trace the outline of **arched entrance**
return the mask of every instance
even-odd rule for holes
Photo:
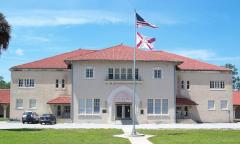
[[[126,86],[120,86],[112,91],[108,98],[109,114],[110,114],[109,119],[110,121],[121,120],[131,120],[132,118],[133,110],[132,112],[133,104],[132,106],[133,100],[133,90]],[[139,97],[136,93],[135,97],[136,99],[136,111],[137,111],[139,104]]]

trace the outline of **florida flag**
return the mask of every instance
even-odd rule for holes
[[[136,35],[137,41],[136,46],[138,47],[136,48],[143,49],[147,49],[152,50],[153,48],[153,42],[157,41],[156,40],[155,38],[149,38],[142,36],[138,31],[137,33],[137,37]]]

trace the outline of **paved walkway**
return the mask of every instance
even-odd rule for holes
[[[130,140],[131,144],[153,144],[147,139],[150,137],[152,137],[152,135],[143,135],[139,134],[138,136],[131,136],[132,128],[133,127],[122,127],[122,129],[124,133],[125,134],[119,135],[114,135],[117,137],[125,138]]]
[[[106,124],[100,124],[84,123],[80,124],[72,123],[59,123],[55,125],[50,125],[30,124],[23,124],[19,122],[0,122],[0,129],[11,129],[30,128],[37,128],[41,129],[44,128],[63,129],[68,129],[81,128],[85,129],[100,128],[104,128],[109,129],[107,128],[126,129],[130,129],[131,131],[132,126],[130,125],[126,125]],[[205,123],[201,124],[144,124],[136,125],[136,128],[139,129],[236,129],[240,130],[240,123]]]

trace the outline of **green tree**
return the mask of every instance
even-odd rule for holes
[[[0,11],[0,55],[2,50],[6,50],[8,47],[11,36],[11,27],[5,18],[5,17]]]
[[[223,66],[232,70],[232,79],[233,89],[237,89],[240,90],[240,78],[238,74],[238,69],[234,66],[236,65],[230,64],[225,64],[225,66]]]
[[[8,82],[4,81],[4,79],[1,75],[0,78],[0,89],[9,89],[10,87],[10,82]]]

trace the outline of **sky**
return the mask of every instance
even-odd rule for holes
[[[146,20],[160,27],[157,29],[146,28],[137,29],[142,35],[157,38],[153,49],[166,51],[186,56],[221,66],[227,63],[234,64],[240,71],[240,17],[239,0],[156,0],[67,0],[9,0],[0,0],[0,11],[5,15],[7,20],[12,25],[12,36],[8,50],[3,52],[0,56],[0,76],[4,77],[7,82],[11,80],[9,68],[21,64],[37,60],[58,54],[82,48],[87,49],[102,49],[123,43],[134,47],[135,43],[134,38],[135,38],[134,29],[135,25],[134,8]]]

